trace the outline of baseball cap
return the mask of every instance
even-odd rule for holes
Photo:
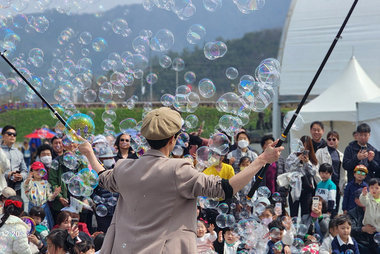
[[[35,162],[31,165],[31,169],[34,170],[41,169],[45,169],[44,164],[41,162],[35,161],[37,162]]]

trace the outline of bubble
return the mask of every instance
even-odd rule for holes
[[[108,89],[99,89],[98,97],[100,101],[104,102],[105,103],[112,100],[113,95],[112,90]]]
[[[151,38],[150,43],[150,47],[153,51],[160,52],[165,52],[172,48],[172,47],[174,44],[174,36],[172,32],[170,30],[166,29],[161,29],[156,33],[154,37]]]
[[[162,68],[169,68],[171,66],[172,62],[171,58],[169,56],[165,55],[161,55],[159,59],[159,63]]]
[[[107,42],[104,38],[98,37],[94,39],[92,43],[92,47],[94,51],[99,52],[100,52],[104,51],[107,47],[108,46]]]
[[[204,49],[204,54],[207,59],[212,60],[223,57],[227,52],[227,46],[224,42],[220,41],[212,41],[214,42],[209,42],[205,44]]]
[[[118,198],[117,200],[117,197],[111,196],[113,197],[108,198],[107,200],[107,204],[110,206],[116,206]]]
[[[220,203],[217,208],[217,211],[221,214],[227,214],[229,210],[229,208],[228,204],[224,203]]]
[[[273,201],[277,202],[281,202],[282,199],[280,193],[276,192],[275,191],[272,195],[272,197]]]
[[[185,119],[185,126],[190,129],[196,128],[198,124],[198,120],[199,121],[197,116],[193,114],[188,115]]]
[[[149,73],[146,77],[146,79],[147,83],[151,85],[155,84],[158,80],[158,78],[157,74],[153,73]]]
[[[301,114],[299,113],[296,118],[292,125],[291,129],[297,131],[299,131],[303,129],[305,124],[304,120]],[[288,125],[294,114],[294,111],[288,111],[284,117],[283,122],[283,126],[285,129]]]
[[[256,214],[256,215],[260,216],[265,210],[265,205],[261,203],[257,203],[254,208],[254,210]]]
[[[90,103],[95,101],[97,97],[97,95],[95,91],[91,89],[87,89],[83,95],[83,98],[86,103]]]
[[[69,183],[71,178],[75,176],[75,174],[71,171],[70,171],[63,173],[61,176],[61,180],[66,184],[68,184]]]
[[[186,36],[187,41],[191,44],[197,44],[202,42],[203,41],[206,34],[206,30],[202,25],[198,24],[193,24],[188,30]]]
[[[179,58],[175,58],[172,63],[172,68],[173,70],[178,72],[183,70],[185,67],[185,63],[183,59]]]
[[[235,133],[239,130],[241,126],[241,122],[239,118],[231,115],[223,115],[219,120],[219,125],[222,130],[230,136],[234,136]]]
[[[233,67],[229,67],[227,68],[225,73],[227,78],[231,80],[233,80],[237,78],[239,74],[237,69]]]
[[[70,193],[75,196],[82,196],[82,195],[85,190],[84,184],[81,179],[78,175],[74,175],[70,180],[67,187]]]
[[[211,157],[211,153],[209,147],[203,146],[201,147],[199,147],[196,151],[196,159],[197,163],[204,167],[205,168],[210,166],[210,165],[209,161]]]
[[[26,216],[22,216],[24,217],[21,217],[21,220],[26,224],[27,228],[27,234],[30,235],[35,233],[35,229],[36,225],[35,221],[30,217]]]
[[[111,123],[115,121],[117,116],[116,115],[115,111],[113,110],[107,110],[102,113],[102,120],[106,123]]]
[[[221,8],[222,4],[222,0],[203,0],[203,5],[206,10],[210,12],[214,12],[218,9]]]
[[[305,150],[304,146],[301,140],[299,139],[292,139],[290,144],[290,148],[292,153],[296,153],[301,152]]]
[[[271,86],[276,87],[280,84],[280,66],[279,62],[275,59],[271,58],[272,59],[262,61],[256,69],[255,72],[255,76],[257,80],[261,82]]]
[[[95,204],[99,204],[103,202],[102,198],[103,200],[103,198],[97,195],[94,195],[93,200],[93,201]]]
[[[188,142],[189,144],[190,139],[189,135],[185,132],[181,132],[178,136],[177,139],[176,144],[181,146],[182,147],[188,147]]]
[[[86,32],[86,31],[81,33],[78,39],[78,42],[83,45],[87,45],[91,44],[92,38],[92,36],[90,32]]]
[[[233,1],[238,8],[240,12],[241,12],[244,14],[249,14],[256,10],[262,9],[265,4],[265,0],[235,0]]]
[[[101,204],[97,206],[96,209],[96,215],[100,217],[104,217],[108,214],[108,210],[106,206],[102,204]]]
[[[216,106],[219,111],[227,113],[231,113],[237,115],[241,112],[242,107],[244,106],[244,102],[237,94],[232,92],[228,92],[219,97],[219,98],[216,103]]]
[[[302,239],[298,238],[294,238],[292,245],[297,248],[302,248],[304,245],[304,241]]]
[[[216,91],[215,85],[213,83],[210,79],[205,78],[201,80],[200,80],[198,84],[198,87],[199,93],[202,97],[206,98],[210,98],[214,96]]]
[[[161,102],[163,106],[169,107],[172,106],[172,105],[174,101],[174,96],[170,94],[165,94],[161,96],[160,102]]]
[[[59,164],[59,162],[57,160],[53,160],[50,166],[50,170],[58,170]]]
[[[45,16],[40,16],[36,17],[34,16],[30,18],[29,23],[35,30],[36,32],[40,33],[44,33],[48,30],[50,22],[49,21]]]
[[[379,246],[380,242],[380,233],[379,232],[375,234],[374,235],[374,240]]]
[[[189,84],[193,84],[195,82],[196,78],[196,74],[194,73],[195,72],[189,71],[184,74],[184,78],[185,82]]]
[[[133,118],[127,118],[123,120],[119,123],[119,128],[122,133],[126,133],[131,134],[137,133],[136,132],[137,121]]]
[[[44,177],[45,177],[47,173],[46,169],[42,168],[38,170],[38,172],[39,176],[43,178]]]
[[[213,135],[212,135],[209,141],[209,145],[208,145],[211,150],[222,155],[226,155],[229,151],[229,140],[227,136],[221,133],[217,133]]]
[[[124,249],[128,246],[127,245],[126,243],[122,243],[121,247]],[[146,0],[143,1],[145,2]]]
[[[77,175],[80,178],[84,185],[90,187],[94,189],[95,188],[98,186],[98,175],[95,170],[86,168],[80,170]]]
[[[122,37],[127,37],[131,32],[131,30],[128,25],[127,21],[126,21],[123,19],[120,18],[115,20],[112,23],[112,29],[116,35],[117,34],[124,36]]]
[[[271,197],[271,192],[268,187],[264,186],[260,186],[262,187],[259,187],[257,191],[258,197],[263,197],[267,198]]]
[[[225,214],[219,214],[216,218],[215,223],[216,221],[217,226],[220,228],[225,228],[227,225],[227,215]]]
[[[80,113],[76,113],[71,116],[67,121],[67,125],[66,126],[65,133],[70,140],[74,143],[82,143],[82,141],[76,136],[78,135],[85,139],[87,139],[91,138],[95,131],[95,126],[94,122],[90,116]],[[71,127],[73,131],[69,131],[69,127]]]
[[[304,236],[308,231],[308,227],[304,224],[298,224],[297,230],[297,234],[301,236]]]

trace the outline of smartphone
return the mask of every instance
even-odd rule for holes
[[[17,170],[14,172],[20,174],[22,172],[19,170]]]
[[[71,226],[77,226],[79,221],[79,219],[77,218],[72,218],[71,224],[73,225]]]
[[[278,216],[282,215],[282,204],[281,202],[277,202],[276,201],[274,210],[276,215]]]
[[[309,150],[304,150],[303,153],[303,155],[308,155],[309,154]]]
[[[367,147],[365,146],[361,146],[360,152],[361,151],[363,153],[367,151]]]
[[[320,197],[313,197],[312,202],[312,208],[314,209],[318,209],[319,205],[319,201],[320,203],[319,198]]]

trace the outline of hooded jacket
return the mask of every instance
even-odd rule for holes
[[[1,253],[7,253],[11,254],[15,253],[20,254],[30,254],[32,253],[29,246],[28,241],[27,230],[28,232],[28,226],[18,217],[10,215],[3,226],[0,229],[0,235],[1,235],[0,239]]]

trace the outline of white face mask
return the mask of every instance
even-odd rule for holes
[[[114,166],[115,160],[113,159],[107,159],[103,161],[103,163],[104,167],[108,169],[112,168],[113,164]]]
[[[41,159],[40,160],[45,166],[50,167],[50,166],[52,162],[52,157],[50,156],[44,156],[39,158]]]
[[[262,223],[267,226],[268,224],[272,222],[272,217],[268,217],[270,218],[264,218],[262,219]]]
[[[238,142],[238,146],[241,148],[245,148],[248,147],[249,143],[247,140],[239,140]]]

